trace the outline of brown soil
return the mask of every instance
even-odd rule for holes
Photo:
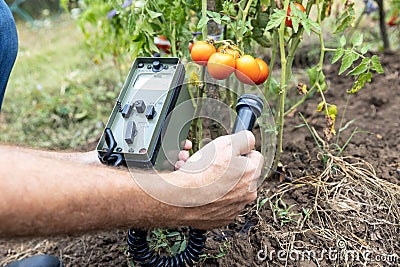
[[[202,262],[204,266],[400,266],[400,260],[394,261],[394,256],[400,257],[400,235],[399,206],[400,198],[398,190],[400,183],[400,134],[399,130],[400,98],[399,76],[400,66],[398,59],[399,55],[388,54],[381,57],[385,72],[385,75],[374,75],[373,82],[357,94],[347,97],[345,90],[351,87],[352,79],[335,75],[337,71],[336,66],[329,66],[325,72],[331,88],[326,94],[327,101],[337,105],[339,112],[336,126],[338,130],[345,109],[343,125],[355,118],[354,122],[342,132],[339,142],[342,146],[355,128],[362,132],[356,133],[343,153],[343,157],[334,157],[334,150],[330,148],[332,155],[326,157],[326,169],[314,140],[307,127],[296,127],[304,123],[299,114],[303,114],[310,127],[314,127],[321,137],[325,121],[323,114],[315,112],[318,100],[309,100],[286,120],[284,151],[281,161],[286,174],[293,182],[280,182],[277,177],[270,179],[259,190],[260,199],[259,208],[254,204],[248,207],[245,213],[227,227],[213,230],[208,233],[206,256]],[[61,257],[66,266],[130,266],[130,261],[125,254],[126,250],[126,229],[79,236],[28,240],[0,240],[0,266],[17,259],[40,253],[48,253]],[[395,255],[384,261],[367,262],[362,257],[362,252],[370,252],[372,257],[383,255]],[[295,260],[296,250],[302,252],[311,251],[317,254]],[[353,253],[347,260],[343,257],[345,249]],[[286,259],[282,259],[285,250],[292,252]],[[259,251],[267,252],[265,259],[259,258],[266,255]],[[324,248],[326,253],[319,259]],[[328,256],[329,251],[337,254]],[[375,176],[370,166],[377,172]]]

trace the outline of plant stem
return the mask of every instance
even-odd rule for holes
[[[171,50],[172,50],[171,52],[173,57],[177,57],[176,41],[176,27],[173,27],[172,31],[171,46]]]
[[[253,0],[249,0],[246,4],[245,8],[243,11],[242,15],[242,19],[237,21],[242,21],[243,24],[241,25],[240,30],[238,36],[236,36],[237,41],[238,45],[243,52],[243,38],[245,31],[245,26],[249,10],[252,4]]]
[[[317,87],[314,85],[315,86],[311,87],[309,91],[296,103],[289,109],[284,113],[284,116],[286,116],[292,112],[299,106],[304,103],[311,94],[314,93]]]
[[[322,72],[324,58],[325,56],[325,50],[326,52],[323,36],[322,29],[321,27],[321,31],[319,33],[320,47],[321,49],[319,62],[318,67],[319,72],[318,73],[316,80],[316,85],[320,94],[322,99],[323,99],[326,112],[328,111],[328,108],[326,100],[323,92],[317,81],[319,81],[319,77],[321,72]],[[318,9],[318,15],[317,19],[320,26],[321,24],[321,15],[320,4],[320,0],[316,0],[316,4]]]
[[[202,0],[202,18],[206,18],[207,16],[207,0]],[[207,31],[207,27],[203,27],[202,36],[203,36],[203,40],[206,40],[207,38],[208,33]]]
[[[199,115],[203,105],[203,100],[204,90],[206,85],[205,78],[205,74],[206,68],[202,67],[201,73],[200,82],[198,85],[197,92],[197,104],[196,106],[194,118],[195,118],[194,124],[192,124],[192,126],[194,125],[194,129],[195,143],[193,149],[194,152],[201,148],[200,145],[200,141],[202,138],[202,121]]]
[[[276,168],[280,160],[281,155],[283,151],[283,138],[284,114],[286,94],[287,93],[286,64],[287,63],[285,49],[285,42],[284,38],[285,32],[285,20],[282,20],[279,30],[278,29],[279,39],[280,54],[281,62],[281,74],[280,95],[278,109],[278,115],[276,119],[276,124],[278,128],[277,147],[276,157],[274,162],[273,169]],[[284,0],[284,10],[287,10],[289,5],[289,0]]]
[[[272,37],[273,41],[272,41],[271,60],[269,65],[269,69],[270,73],[267,79],[266,84],[264,90],[264,95],[267,99],[268,98],[269,90],[272,77],[272,72],[275,64],[276,58],[278,51],[277,45],[278,43],[278,34],[276,30],[274,30],[273,33]]]

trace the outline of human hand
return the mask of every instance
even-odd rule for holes
[[[236,134],[224,136],[218,138],[208,144],[189,158],[185,163],[180,166],[180,170],[171,174],[174,174],[169,181],[182,189],[178,191],[169,199],[162,200],[173,204],[184,206],[181,211],[180,217],[176,218],[182,220],[176,224],[189,225],[202,229],[208,229],[228,224],[240,213],[247,204],[255,200],[257,196],[256,186],[263,164],[263,158],[261,153],[253,150],[255,143],[254,135],[248,131],[243,131]],[[174,197],[180,199],[171,199]]]

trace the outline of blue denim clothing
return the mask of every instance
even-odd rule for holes
[[[18,49],[18,39],[16,27],[12,14],[10,10],[4,0],[0,0],[0,111],[5,91],[11,71],[15,61],[17,55]]]

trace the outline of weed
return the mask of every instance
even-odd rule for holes
[[[274,217],[279,221],[281,226],[293,222],[297,222],[298,218],[302,215],[300,213],[296,213],[291,211],[292,208],[296,206],[296,204],[291,205],[289,206],[280,198],[279,198],[274,202],[270,201],[270,205],[272,210],[274,213]]]

